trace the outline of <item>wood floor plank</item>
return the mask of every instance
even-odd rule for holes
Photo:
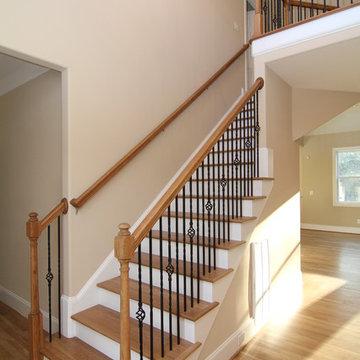
[[[194,298],[193,307],[190,306],[191,302],[191,298],[187,295],[186,299],[187,311],[184,311],[184,301],[185,297],[180,293],[179,300],[179,311],[180,317],[193,321],[197,320],[216,307],[220,303],[216,302],[211,303],[201,300],[198,304],[196,298]],[[115,277],[115,278],[99,283],[98,286],[114,293],[120,294],[120,277]],[[130,298],[137,301],[139,300],[138,291],[139,293],[138,281],[132,280],[130,278],[129,285]],[[160,287],[153,286],[153,307],[160,309],[161,297]],[[150,306],[150,287],[148,284],[142,283],[142,302]],[[172,313],[176,315],[177,313],[177,302],[176,293],[172,291]],[[169,291],[164,289],[163,292],[163,299],[169,299]],[[169,302],[165,301],[163,305],[165,311],[169,311]]]
[[[303,230],[301,234],[303,283],[303,304],[294,315],[286,321],[278,322],[276,318],[267,325],[248,345],[231,359],[236,360],[295,360],[299,359],[314,360],[360,360],[360,235],[307,230]]]

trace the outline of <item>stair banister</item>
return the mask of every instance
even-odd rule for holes
[[[38,219],[38,214],[32,211],[29,215],[29,219],[26,224],[26,234],[30,241],[30,263],[31,297],[30,301],[31,303],[31,309],[28,317],[29,337],[29,355],[31,360],[39,360],[43,358],[40,351],[43,346],[43,326],[42,313],[40,312],[39,297],[38,261],[38,239],[42,233],[59,215],[68,213],[68,203],[66,197],[60,201],[61,202],[41,220]]]
[[[211,136],[181,173],[177,179],[169,189],[165,193],[154,207],[144,219],[140,225],[133,232],[134,243],[132,243],[133,253],[154,225],[186,183],[194,172],[200,165],[202,161],[211,150],[229,126],[235,117],[256,92],[262,88],[264,84],[264,80],[260,76],[251,87],[239,101],[233,109],[227,116],[222,123]]]
[[[253,36],[259,36],[263,34],[263,16],[261,6],[261,0],[256,0],[255,8],[254,27],[254,32]]]
[[[77,210],[81,207],[93,196],[127,164],[139,153],[158,135],[182,113],[186,109],[222,74],[248,49],[249,44],[244,44],[242,48],[213,75],[197,90],[151,132],[140,142],[135,146],[121,159],[111,168],[77,198],[73,198],[70,202]]]

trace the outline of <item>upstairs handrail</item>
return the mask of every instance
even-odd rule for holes
[[[254,33],[250,41],[250,45],[254,39],[255,40],[267,35],[271,33],[271,34],[311,21],[360,5],[360,3],[354,3],[354,0],[347,0],[349,4],[341,7],[338,0],[337,5],[328,5],[325,0],[318,2],[313,1],[291,0],[256,0],[254,24]]]
[[[43,345],[43,330],[42,313],[40,312],[39,295],[38,262],[38,239],[42,233],[55,219],[61,217],[59,216],[68,212],[68,202],[66,198],[63,198],[58,205],[57,205],[41,220],[38,219],[38,213],[32,211],[29,215],[29,219],[26,224],[26,234],[30,241],[30,269],[31,291],[31,309],[28,317],[29,327],[29,354],[31,360],[38,360],[42,359],[40,352]],[[50,290],[53,275],[51,272],[51,267],[48,265],[48,271],[47,278],[49,285]],[[51,340],[51,311],[49,311],[49,337]],[[60,324],[60,306],[59,309],[59,337],[61,333]],[[60,259],[59,257],[58,266],[58,278],[60,275]],[[48,244],[50,241],[50,231],[48,234]],[[60,277],[59,279],[58,288],[60,290]],[[58,228],[58,236],[60,236],[60,231]],[[51,303],[51,299],[49,296],[49,303]]]
[[[242,48],[215,73],[198,89],[174,111],[153,130],[142,140],[135,146],[111,168],[78,197],[74,198],[70,201],[71,205],[78,209],[81,207],[105,185],[110,180],[128,163],[158,135],[198,98],[210,85],[234,63],[249,47],[249,43],[245,43]]]

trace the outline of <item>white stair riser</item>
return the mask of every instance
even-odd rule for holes
[[[120,360],[120,345],[116,342],[105,336],[79,323],[76,324],[77,332],[77,337],[81,340],[87,343],[110,358],[114,360]],[[131,360],[140,360],[140,356],[137,352],[131,351]],[[146,360],[150,360],[144,356],[143,359]]]
[[[216,265],[221,268],[228,268],[228,250],[220,249],[216,249]],[[206,246],[204,247],[199,245],[199,263],[202,264],[204,263],[203,258],[203,248],[205,251],[205,264],[208,265],[208,254],[209,250]],[[152,255],[160,255],[160,240],[156,239],[153,239],[152,250]],[[143,253],[149,253],[149,243],[148,239],[144,239],[141,245],[141,249]],[[171,241],[171,255],[173,259],[173,263],[175,264],[176,254],[176,242]],[[197,263],[197,249],[196,236],[194,237],[193,254],[193,263]],[[183,243],[179,241],[178,250],[178,259],[182,261],[184,257],[183,250]],[[190,262],[191,256],[191,248],[190,244],[186,244],[185,248],[186,254],[186,260]],[[168,256],[168,240],[163,240],[163,256]],[[213,238],[211,241],[211,263],[213,266],[213,256],[214,252],[213,247]]]
[[[228,235],[228,224],[226,221],[225,226],[225,240],[228,240],[228,236],[231,240],[237,240],[241,241],[243,232],[245,227],[247,226],[249,222],[242,223],[238,223],[230,222],[230,237]],[[208,224],[209,224],[208,220],[199,220],[200,235],[203,235],[203,222],[205,226],[205,236],[208,236]],[[162,227],[163,231],[168,231],[168,218],[164,215],[162,222]],[[171,231],[173,232],[175,231],[176,219],[172,217],[170,223]],[[190,227],[190,219],[185,219],[185,224],[186,232]],[[210,221],[210,228],[211,238],[213,235],[213,221]],[[179,229],[183,229],[183,219],[179,218]],[[223,226],[224,222],[220,222],[221,235],[223,239]],[[157,222],[152,229],[159,230],[159,222]],[[197,226],[197,222],[193,220],[193,227],[196,232]],[[218,233],[218,222],[216,222],[216,236]],[[254,221],[250,221],[251,223]]]
[[[264,192],[264,188],[271,187],[271,182],[269,181],[253,180],[253,196],[259,196],[266,195],[270,191]],[[193,197],[197,193],[200,195],[204,194],[208,195],[208,182],[206,179],[206,174],[205,172],[204,193],[202,187],[202,183],[200,180],[198,190],[196,185],[197,181],[195,181],[196,177],[196,173],[193,177],[192,185],[192,189]],[[238,189],[236,192],[236,179],[234,182],[234,192],[235,196],[240,193],[240,183],[238,180]],[[215,180],[215,194],[218,194],[219,185],[217,180]],[[186,195],[190,195],[189,181],[186,185]],[[210,194],[213,195],[213,181],[210,181]],[[179,198],[178,203],[182,202],[182,199]],[[219,191],[222,197],[222,190]],[[181,191],[179,195],[183,195]],[[227,188],[225,194],[227,194]],[[232,192],[230,189],[230,195]],[[231,188],[232,190],[232,186],[230,184]],[[201,176],[198,177],[201,179]],[[199,174],[200,176],[201,170]]]
[[[200,280],[200,299],[205,301],[212,302],[212,283],[207,281]],[[138,265],[130,262],[130,268],[129,277],[134,280],[138,280]],[[159,287],[160,287],[160,270],[153,268],[153,285]],[[142,266],[142,282],[149,284],[150,280],[149,279],[149,268],[145,266]],[[190,274],[187,274],[186,279],[186,295],[190,296],[191,283]],[[163,288],[167,290],[169,289],[168,274],[163,270]],[[179,292],[184,295],[184,276],[179,274]],[[175,292],[176,290],[176,276],[175,272],[172,276],[172,291]],[[193,291],[194,297],[197,296],[197,280],[193,278]]]
[[[222,199],[215,199],[215,208],[216,213],[223,215],[223,214],[227,215],[228,213],[240,216],[241,205],[241,201],[231,200],[230,199],[229,204],[226,198],[225,201],[221,198]],[[253,202],[259,200],[242,200],[242,216],[252,216],[257,214],[253,212]],[[193,214],[197,213],[198,200],[194,197],[190,202],[190,198],[185,198],[185,211],[190,213],[190,206],[191,204]],[[199,201],[199,214],[203,214],[203,209],[205,214],[207,214],[207,211],[205,207],[207,202],[208,202],[208,198],[204,198],[204,206],[201,198]],[[183,199],[179,199],[178,206],[178,212],[181,214],[183,211]],[[170,206],[171,211],[176,211],[176,205],[173,201]],[[214,199],[210,197],[210,201],[213,205]],[[219,210],[219,202],[220,204],[220,213]]]
[[[199,169],[198,175],[200,179],[204,178],[205,179],[215,180],[219,178],[221,179],[224,174],[225,178],[229,177],[229,184],[231,181],[232,175],[233,173],[234,178],[240,177],[240,171],[238,166],[237,170],[234,164],[233,166],[230,161],[229,165],[225,164],[224,170],[222,166],[218,166],[217,160],[215,155],[215,166],[213,166],[213,160],[211,156],[210,161],[210,167],[208,173],[208,166],[204,166],[204,176],[203,176],[201,166]],[[251,160],[246,158],[241,160],[247,164],[242,164],[243,168],[242,177],[248,176],[248,178],[257,176],[254,169],[251,170],[251,164],[247,165]],[[192,177],[195,184],[196,176],[196,171]],[[186,187],[186,191],[188,194],[189,188],[188,184]],[[199,184],[199,188],[203,186]],[[204,164],[207,165],[207,162]],[[225,159],[226,162],[226,156]],[[195,187],[196,189],[196,184]]]
[[[113,293],[99,287],[100,295],[100,304],[119,312],[120,310],[120,298],[118,294]],[[195,343],[195,324],[194,322],[180,317],[180,330],[181,338]],[[153,307],[153,327],[160,329],[161,327],[161,313],[160,309]],[[138,310],[138,302],[134,300],[130,299],[130,317],[136,319],[136,313]],[[144,323],[150,325],[150,306],[146,304],[143,304],[143,308],[146,314],[144,319]],[[164,331],[169,333],[169,312],[165,311],[163,312],[164,326]],[[171,317],[172,321],[172,331],[173,335],[177,335],[177,317],[173,313]],[[164,303],[169,302],[168,298],[164,298]],[[187,304],[188,308],[190,307],[190,304]],[[194,298],[194,303],[196,300]]]

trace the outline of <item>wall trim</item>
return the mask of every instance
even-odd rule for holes
[[[30,302],[24,299],[1,285],[0,286],[0,301],[4,303],[19,313],[24,317],[27,318],[30,312],[31,307]],[[49,330],[49,313],[42,310],[40,311],[43,315],[43,329],[47,331]],[[58,331],[58,319],[52,316],[52,329],[54,333]]]
[[[226,340],[212,353],[204,360],[220,360],[229,359],[233,357],[237,352],[243,348],[254,335],[255,331],[254,321],[252,319],[248,319],[244,325],[237,330]],[[243,340],[240,342],[239,344],[239,340]]]
[[[301,228],[304,229],[314,230],[325,231],[334,232],[347,233],[360,234],[360,227],[349,227],[339,226],[327,225],[315,224],[301,223]]]

